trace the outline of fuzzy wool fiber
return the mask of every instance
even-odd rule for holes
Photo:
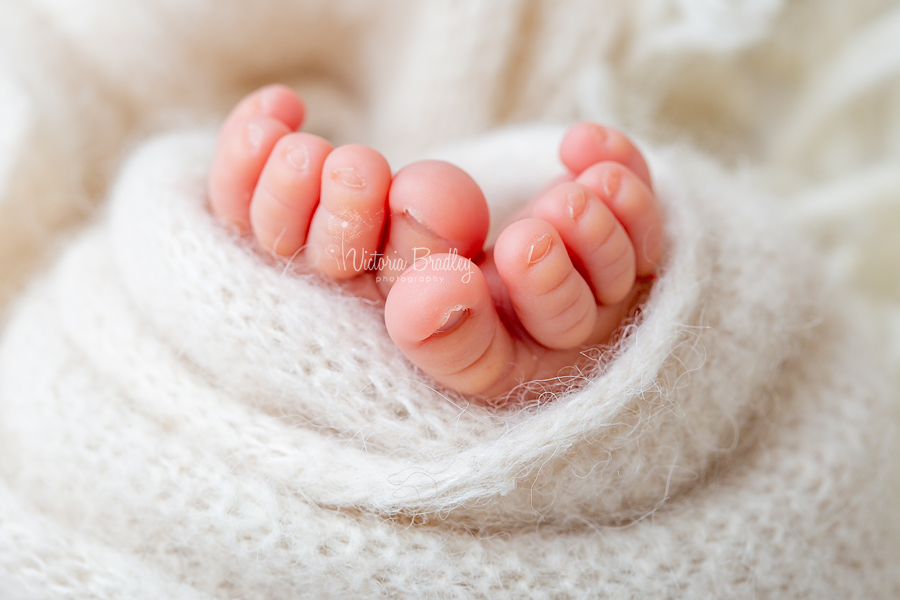
[[[896,463],[900,353],[900,76],[900,4],[893,2],[686,0],[443,1],[264,0],[251,4],[188,0],[3,0],[0,4],[0,359],[0,599],[577,598],[900,598],[900,470]],[[441,388],[407,362],[386,336],[382,306],[271,257],[219,227],[209,213],[204,190],[218,123],[240,95],[272,80],[292,84],[308,102],[310,130],[338,142],[364,142],[384,152],[394,169],[421,157],[445,158],[465,168],[485,190],[495,225],[563,171],[555,152],[566,125],[582,118],[609,123],[633,134],[647,156],[666,222],[667,257],[639,309],[608,345],[592,349],[557,382],[531,383],[533,401],[512,409],[489,409]]]

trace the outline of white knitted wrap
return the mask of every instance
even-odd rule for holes
[[[0,4],[0,299],[8,306],[0,338],[0,600],[60,599],[515,598],[900,598],[900,532],[896,381],[900,347],[888,333],[900,323],[900,280],[895,269],[900,116],[895,100],[900,73],[900,7],[880,0],[829,3],[549,0],[543,2],[268,0],[248,5],[212,1],[24,0]],[[595,349],[537,404],[506,412],[470,405],[412,368],[386,336],[381,309],[316,276],[300,274],[219,228],[208,213],[203,185],[215,139],[209,125],[243,92],[273,79],[301,88],[310,108],[310,128],[336,140],[368,142],[386,152],[393,166],[432,155],[457,162],[483,186],[496,224],[561,171],[555,152],[566,122],[590,117],[640,131],[664,212],[669,245],[664,265],[637,315],[608,347]],[[162,120],[173,133],[146,139]]]
[[[637,321],[626,328],[617,347],[599,352],[568,392],[541,406],[505,414],[445,396],[406,363],[384,332],[380,309],[316,278],[271,264],[217,227],[205,208],[204,178],[213,136],[183,134],[150,142],[123,170],[105,220],[78,239],[51,275],[26,296],[0,351],[0,391],[7,480],[63,532],[137,560],[159,580],[190,581],[197,593],[279,599],[303,592],[330,597],[512,597],[523,594],[580,597],[590,592],[697,597],[775,593],[788,587],[792,598],[836,593],[877,597],[894,588],[880,576],[888,545],[877,471],[883,438],[871,424],[880,390],[867,361],[838,334],[802,247],[788,241],[764,204],[682,149],[655,154],[651,164],[668,219],[669,257]],[[524,129],[472,146],[482,165],[488,150],[509,161],[505,147],[539,149],[515,170],[540,175],[553,168],[539,163],[560,132]],[[38,576],[24,564],[17,578]]]

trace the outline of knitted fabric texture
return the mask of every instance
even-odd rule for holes
[[[496,223],[562,172],[555,155],[564,127],[514,123],[625,116],[601,93],[612,78],[633,91],[654,56],[673,56],[655,86],[695,58],[729,56],[767,36],[780,39],[789,11],[776,2],[703,9],[681,2],[681,21],[664,20],[649,1],[632,10],[610,2],[603,21],[595,4],[517,3],[430,5],[387,2],[380,13],[344,2],[262,3],[252,11],[224,7],[213,22],[184,27],[209,12],[204,1],[172,5],[156,0],[125,9],[89,1],[76,17],[66,3],[38,2],[2,7],[13,50],[37,43],[49,22],[58,42],[17,62],[2,105],[24,125],[9,134],[2,226],[5,294],[32,280],[11,305],[0,342],[0,598],[772,598],[894,598],[900,595],[900,516],[896,509],[896,382],[889,374],[890,349],[870,329],[841,269],[860,259],[831,235],[845,191],[822,192],[774,167],[741,172],[709,157],[700,125],[682,143],[660,143],[665,118],[652,119],[643,143],[666,221],[667,257],[639,309],[608,346],[590,350],[558,385],[546,385],[538,401],[514,410],[490,410],[440,388],[408,363],[385,334],[382,307],[354,296],[336,284],[275,260],[217,226],[206,207],[205,181],[215,140],[198,105],[226,106],[240,80],[295,75],[309,102],[313,129],[339,140],[354,133],[387,151],[394,167],[415,156],[447,158],[470,172],[486,192]],[[769,150],[813,173],[829,163],[809,140],[830,139],[812,115]],[[165,120],[170,129],[177,112],[177,131],[130,143],[127,132]],[[90,222],[68,237],[64,223],[77,222],[88,198],[103,204]],[[895,188],[877,163],[864,175],[882,182],[871,198]],[[69,67],[87,81],[83,97],[70,97]],[[394,79],[368,70],[389,57],[398,61]],[[449,61],[433,38],[450,39],[464,30]],[[60,250],[51,267],[39,272],[35,261],[47,249]],[[814,197],[829,199],[824,216],[809,209]],[[353,81],[362,92],[344,93],[340,80]],[[760,192],[759,177],[785,197]],[[845,142],[843,159],[865,155]],[[571,86],[536,86],[557,77]],[[282,56],[253,46],[262,39]],[[46,141],[57,130],[64,143]]]

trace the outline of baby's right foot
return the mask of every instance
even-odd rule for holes
[[[576,362],[584,346],[605,342],[633,307],[637,278],[652,274],[662,249],[661,219],[641,153],[620,133],[588,123],[573,127],[561,145],[561,156],[572,175],[536,199],[521,218],[503,230],[494,248],[481,252],[488,228],[488,212],[481,190],[464,172],[446,163],[427,161],[410,165],[392,177],[386,161],[375,151],[359,145],[334,148],[322,138],[293,131],[303,122],[303,104],[289,89],[273,85],[246,98],[232,113],[222,130],[209,185],[212,209],[223,223],[252,235],[271,253],[295,258],[327,276],[363,283],[361,290],[386,297],[385,322],[394,341],[412,362],[448,388],[494,401],[525,381],[556,377],[561,369]]]

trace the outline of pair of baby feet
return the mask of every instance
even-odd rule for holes
[[[385,300],[385,324],[392,339],[411,362],[449,389],[498,403],[523,382],[556,378],[562,369],[576,363],[585,347],[606,342],[634,307],[641,280],[653,274],[664,248],[662,218],[645,161],[632,142],[616,130],[585,122],[572,127],[561,142],[560,157],[570,173],[552,184],[503,229],[492,248],[484,250],[490,217],[481,189],[465,172],[447,162],[417,161],[393,174],[383,155],[363,145],[332,146],[324,138],[298,131],[306,113],[301,99],[286,86],[263,87],[240,102],[223,125],[209,179],[209,197],[213,213],[225,225],[252,236],[266,250],[332,278],[346,281],[356,293]]]

